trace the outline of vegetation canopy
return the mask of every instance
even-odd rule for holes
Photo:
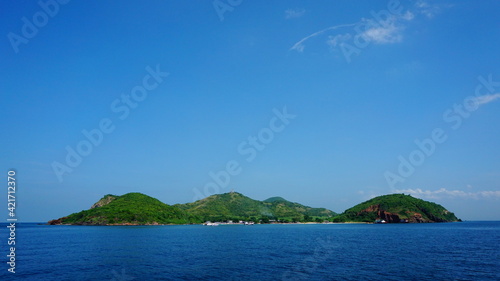
[[[94,205],[91,209],[72,214],[59,220],[64,224],[98,225],[119,224],[175,224],[198,223],[202,221],[198,218],[180,209],[163,203],[157,199],[151,197],[140,193],[130,193],[120,196],[106,195]],[[96,206],[101,202],[105,202],[108,201],[108,203],[101,206]]]

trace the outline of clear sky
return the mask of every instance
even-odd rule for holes
[[[500,63],[499,1],[272,1],[224,0],[208,1],[66,1],[0,1],[1,97],[1,170],[6,184],[8,170],[14,168],[17,173],[17,210],[20,221],[46,221],[88,208],[105,194],[145,193],[169,204],[190,202],[208,195],[235,190],[259,201],[277,195],[312,207],[325,207],[338,212],[377,195],[402,192],[439,203],[466,220],[500,220]]]

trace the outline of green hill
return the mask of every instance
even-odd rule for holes
[[[246,219],[252,217],[258,217],[270,214],[269,210],[259,201],[255,200],[236,192],[230,192],[232,193],[219,194],[213,195],[197,201],[195,202],[183,204],[179,204],[173,205],[199,217],[206,221],[220,221]]]
[[[309,221],[307,218],[317,217],[322,218],[329,218],[338,214],[330,210],[323,208],[314,208],[297,203],[288,201],[281,197],[272,197],[263,201],[264,205],[271,209],[273,214],[278,217],[295,218],[303,216]]]
[[[296,203],[290,202],[280,197],[273,197],[263,201],[255,200],[236,192],[229,193],[213,195],[198,201],[191,203],[174,205],[184,210],[205,220],[210,221],[243,220],[250,220],[254,221],[261,220],[265,221],[270,220],[297,221],[310,221],[316,218],[321,218],[326,219],[337,214],[324,208],[313,208]]]
[[[333,222],[373,222],[377,220],[384,220],[389,223],[404,222],[449,222],[460,221],[453,213],[448,211],[441,205],[420,199],[415,198],[409,195],[399,194],[392,194],[390,195],[385,195],[373,198],[348,209],[341,214],[333,218]]]
[[[149,196],[139,193],[129,193],[121,196],[112,195],[108,194],[93,205],[91,209],[82,211],[56,220],[50,221],[49,224],[65,224],[88,225],[132,224],[178,224],[197,223],[201,222],[199,219],[176,207],[165,204],[158,200]]]

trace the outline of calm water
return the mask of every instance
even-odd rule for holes
[[[358,225],[265,225],[243,226],[100,226],[48,226],[32,224],[21,225],[17,231],[17,261],[15,274],[7,273],[7,264],[3,262],[0,279],[7,280],[216,280],[500,280],[500,222],[465,222],[444,224]],[[0,244],[6,262],[7,247],[6,243],[8,234],[3,223]]]

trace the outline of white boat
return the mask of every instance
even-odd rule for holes
[[[217,226],[220,224],[215,222],[213,223],[209,221],[205,223],[204,224],[204,225],[209,226]]]

